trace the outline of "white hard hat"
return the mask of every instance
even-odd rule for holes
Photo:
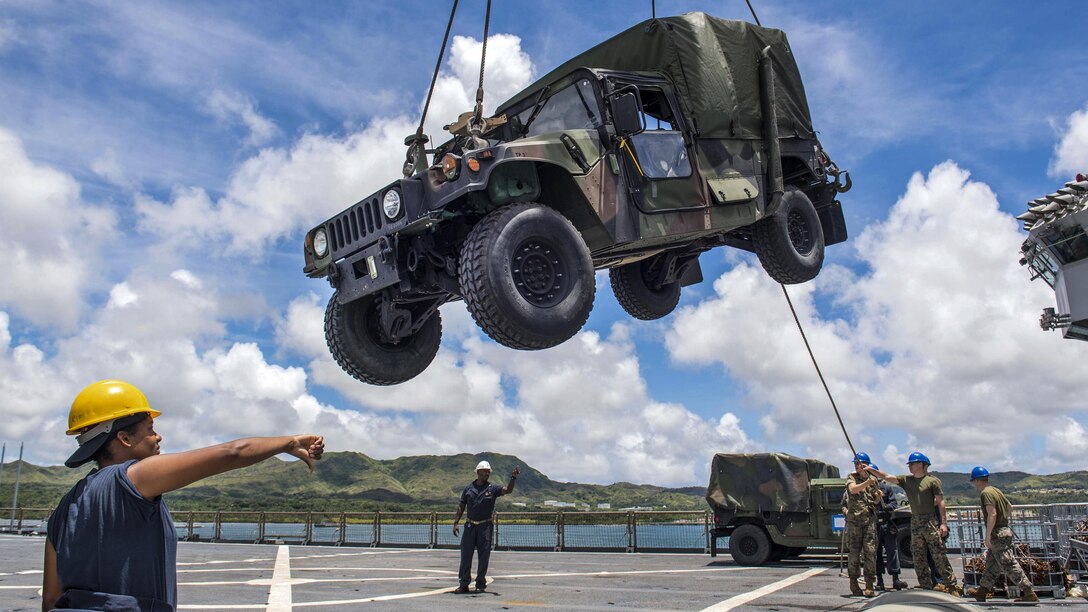
[[[476,471],[483,470],[490,470],[492,469],[488,461],[480,461],[476,467]]]

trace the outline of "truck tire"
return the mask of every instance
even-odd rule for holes
[[[745,566],[759,566],[768,561],[772,551],[771,541],[767,533],[762,527],[752,524],[746,524],[738,527],[734,530],[729,539],[730,554],[736,563]]]
[[[475,226],[464,243],[460,256],[459,271],[462,295],[474,320],[496,342],[515,349],[536,350],[553,347],[569,339],[582,328],[592,309],[595,291],[594,267],[587,246],[571,222],[558,212],[544,205],[533,203],[517,203],[495,210]]]
[[[622,308],[631,316],[641,320],[655,320],[670,314],[676,307],[680,298],[681,288],[679,281],[668,283],[656,289],[650,286],[645,275],[656,258],[650,257],[630,264],[614,267],[609,270],[610,281],[614,294]]]
[[[433,360],[440,346],[442,334],[440,313],[435,311],[416,333],[395,343],[387,339],[381,330],[375,305],[377,296],[371,295],[343,304],[337,292],[330,300],[325,313],[324,326],[327,344],[334,359],[343,370],[360,381],[376,385],[395,385],[413,378],[426,369]]]
[[[899,556],[900,565],[904,568],[914,568],[911,546],[911,535],[909,527],[901,524],[896,535],[896,544]]]
[[[824,235],[819,217],[811,201],[803,192],[793,187],[787,187],[778,208],[772,215],[752,224],[752,240],[754,249],[764,269],[776,281],[783,284],[795,284],[805,282],[817,276],[821,269],[824,258]]]

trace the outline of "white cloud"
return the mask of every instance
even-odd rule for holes
[[[257,110],[254,100],[237,92],[228,92],[217,88],[207,98],[207,110],[215,117],[221,121],[228,123],[240,122],[247,128],[248,133],[244,141],[245,146],[260,146],[267,143],[275,137],[279,131],[274,122],[260,114]]]
[[[1088,107],[1070,114],[1064,127],[1065,129],[1060,141],[1056,146],[1049,168],[1050,176],[1068,181],[1077,173],[1088,174]]]
[[[17,29],[14,20],[8,19],[2,19],[0,22],[0,52],[2,52],[16,43],[18,39]]]
[[[0,284],[0,306],[9,306],[14,313],[37,325],[71,328],[78,320],[85,306],[85,295],[96,279],[100,246],[114,235],[115,215],[111,210],[91,206],[81,200],[80,187],[73,178],[52,168],[38,164],[29,159],[18,137],[0,127],[0,251],[6,254],[4,282]]]
[[[1016,256],[1021,237],[1014,219],[1000,210],[994,193],[952,162],[937,165],[927,176],[915,175],[885,221],[867,227],[853,243],[867,269],[862,275],[832,268],[813,283],[790,288],[791,296],[849,429],[858,447],[922,448],[939,465],[987,463],[1011,468],[1012,457],[1020,456],[1019,469],[1044,466],[1039,460],[1026,460],[1033,435],[1038,439],[1055,428],[1067,427],[1066,415],[1088,408],[1079,390],[1088,372],[1088,364],[1077,356],[1079,347],[1037,329],[1038,311],[1054,299],[1046,286],[1030,283]],[[742,263],[714,283],[716,295],[679,313],[665,341],[673,358],[682,363],[719,363],[748,388],[750,405],[770,411],[764,420],[767,441],[787,440],[805,445],[814,455],[833,459],[849,453],[778,287],[760,270]],[[814,308],[816,295],[826,295],[848,318],[825,318]]]
[[[257,256],[270,244],[308,228],[400,177],[405,153],[404,138],[415,131],[416,123],[412,118],[401,116],[376,119],[359,131],[341,137],[308,133],[288,148],[266,148],[243,162],[233,173],[222,197],[213,200],[202,187],[177,188],[166,203],[145,195],[136,199],[141,227],[175,248],[202,248],[208,238],[228,241],[228,253]],[[426,127],[434,142],[442,142],[448,134],[440,133],[442,125],[453,122],[459,113],[472,109],[476,86],[469,67],[479,58],[480,42],[458,36],[452,45],[450,63],[455,72],[440,77]],[[520,50],[520,38],[502,34],[490,37],[487,79],[495,81],[487,96],[491,106],[528,84],[532,68],[528,56]],[[223,93],[219,106],[238,113],[244,105]]]

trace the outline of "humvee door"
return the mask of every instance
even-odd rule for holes
[[[641,109],[643,131],[632,135],[623,142],[618,156],[632,199],[642,214],[647,215],[684,211],[702,211],[708,205],[695,162],[692,158],[691,133],[672,92],[671,85],[666,80],[634,79],[630,80],[609,78],[612,95],[630,92],[634,93]]]

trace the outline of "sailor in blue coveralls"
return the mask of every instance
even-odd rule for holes
[[[79,448],[64,464],[72,469],[92,461],[98,464],[61,499],[49,520],[45,547],[42,598],[42,611],[174,612],[177,605],[176,557],[177,535],[162,495],[212,475],[248,466],[279,453],[288,453],[304,461],[311,471],[324,450],[321,436],[307,435],[243,439],[181,453],[160,454],[161,437],[154,429],[154,419],[160,415],[137,387],[119,380],[103,380],[86,387],[74,400],[69,415],[69,435],[76,435]]]
[[[464,535],[461,540],[461,557],[459,571],[459,586],[454,593],[463,594],[469,592],[468,586],[472,579],[470,572],[473,552],[477,552],[479,557],[476,581],[476,592],[483,593],[486,589],[486,576],[492,544],[493,522],[495,502],[498,497],[512,492],[521,469],[517,466],[512,470],[509,483],[505,488],[488,482],[491,472],[491,465],[486,461],[481,461],[476,467],[477,479],[463,489],[453,526],[453,535],[458,536],[460,519],[467,508],[467,518]]]

